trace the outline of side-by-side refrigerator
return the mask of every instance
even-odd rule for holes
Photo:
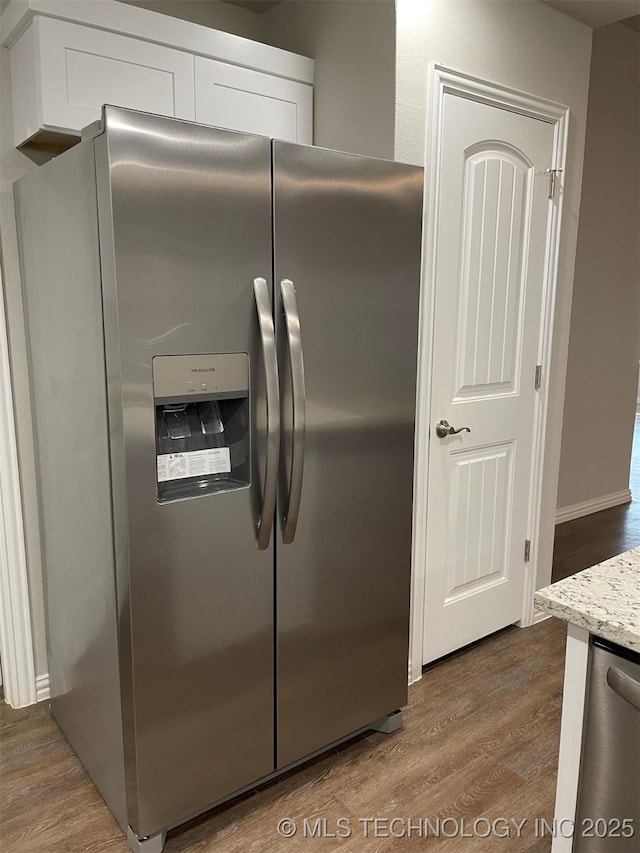
[[[161,851],[166,830],[367,727],[392,729],[406,697],[422,179],[421,169],[106,106],[101,125],[76,146],[16,183],[16,195],[38,471],[53,714],[136,850]]]

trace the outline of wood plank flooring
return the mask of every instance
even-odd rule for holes
[[[510,628],[428,667],[422,680],[412,687],[403,730],[391,735],[370,733],[269,784],[168,834],[166,853],[215,851],[219,853],[291,853],[328,850],[343,853],[382,853],[397,849],[435,853],[477,853],[501,848],[514,853],[549,853],[550,837],[536,837],[534,819],[553,817],[566,625],[549,619],[529,629]],[[0,713],[0,849],[5,853],[126,853],[128,848],[123,835],[43,704],[14,712],[2,703]],[[441,824],[449,833],[459,831],[463,817],[468,834],[475,818],[527,820],[519,839],[514,828],[509,838],[426,837],[414,829],[412,837],[393,838],[388,827],[370,824],[368,838],[359,820],[372,817],[409,820],[453,818],[457,823]],[[335,828],[338,817],[352,820],[351,838],[303,837],[303,819],[326,818],[329,831]],[[293,818],[301,828],[291,840],[278,836],[277,825],[282,818]],[[394,824],[393,831],[406,833],[408,824]],[[371,662],[371,678],[376,678],[375,661]]]
[[[631,494],[637,497],[631,503],[605,510],[558,525],[556,529],[552,577],[554,582],[640,545],[640,415],[636,415],[633,450],[630,477]]]

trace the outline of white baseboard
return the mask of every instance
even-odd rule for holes
[[[549,618],[551,618],[550,614],[534,609],[533,615],[530,622],[525,624],[521,621],[514,623],[516,627],[524,629],[531,627]]]
[[[539,610],[535,610],[534,615],[532,622],[533,625],[537,624],[550,618],[552,618],[550,614]]]
[[[36,677],[36,701],[41,702],[50,699],[50,682],[49,673],[44,674]]]
[[[555,523],[559,524],[626,503],[631,502],[632,496],[630,488],[621,491],[562,508],[556,510],[556,516]]]

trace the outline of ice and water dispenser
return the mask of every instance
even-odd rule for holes
[[[246,352],[207,355],[156,356],[153,360],[153,378],[156,431],[157,487],[158,502],[164,502],[245,487],[250,484],[250,463],[249,366]]]

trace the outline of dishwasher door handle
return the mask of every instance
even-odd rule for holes
[[[615,667],[609,667],[607,671],[606,679],[609,686],[612,690],[636,709],[640,711],[640,683],[630,676]]]

